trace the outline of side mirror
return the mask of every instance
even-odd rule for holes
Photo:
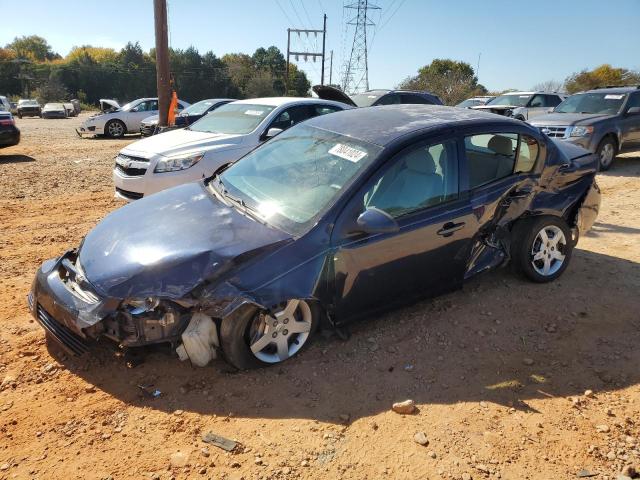
[[[276,136],[282,132],[283,130],[279,128],[270,128],[267,132],[262,135],[262,140],[267,140]]]
[[[551,107],[547,109],[547,113],[553,113],[553,112],[555,109],[555,107]]]
[[[635,115],[640,114],[640,107],[632,107],[628,109],[626,113],[629,115]]]
[[[369,234],[386,233],[393,233],[399,231],[399,226],[396,220],[386,212],[374,207],[368,207],[357,219],[357,227],[355,231]]]

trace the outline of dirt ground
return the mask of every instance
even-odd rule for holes
[[[537,285],[513,276],[507,269],[480,276],[455,293],[374,318],[353,326],[349,341],[321,335],[303,355],[279,367],[233,374],[221,360],[205,368],[194,368],[158,351],[133,370],[106,348],[84,358],[69,358],[47,343],[42,329],[29,315],[25,297],[38,264],[74,246],[102,217],[122,204],[113,199],[111,172],[114,154],[137,137],[118,140],[76,138],[74,128],[83,117],[64,120],[21,119],[22,143],[0,153],[0,479],[127,479],[132,478],[299,479],[564,479],[575,478],[583,469],[601,479],[615,479],[624,466],[640,464],[640,154],[619,156],[611,171],[598,176],[603,193],[602,211],[592,233],[582,237],[566,274],[553,284]],[[201,436],[210,431],[240,442],[233,454],[202,442]],[[419,410],[411,416],[391,412],[391,403],[413,398]],[[152,385],[163,393],[158,399],[144,396],[137,385]],[[429,444],[421,446],[413,437],[423,431]]]

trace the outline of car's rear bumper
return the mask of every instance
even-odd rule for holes
[[[13,126],[14,127],[6,128],[0,130],[0,147],[7,147],[17,145],[20,141],[20,131],[17,127]]]
[[[42,112],[38,109],[34,109],[26,110],[22,109],[17,111],[18,116],[40,116]]]
[[[62,119],[67,118],[67,114],[66,113],[54,112],[42,112],[42,117],[46,119]]]

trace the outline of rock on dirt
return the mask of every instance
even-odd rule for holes
[[[392,409],[395,413],[402,414],[411,414],[415,413],[416,409],[415,402],[411,399],[407,399],[407,400],[400,402],[393,403]]]
[[[418,432],[414,434],[414,441],[419,444],[423,446],[427,446],[429,443],[429,441],[425,432]]]

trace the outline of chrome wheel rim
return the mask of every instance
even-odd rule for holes
[[[274,312],[262,312],[255,316],[249,328],[249,347],[254,356],[265,363],[279,363],[293,356],[299,351],[309,338],[312,324],[312,314],[309,306],[304,300],[289,300],[284,307]]]
[[[122,125],[118,122],[113,122],[109,124],[108,129],[110,135],[115,136],[120,136],[123,134],[124,130]]]
[[[600,153],[600,161],[602,166],[608,166],[612,161],[614,157],[614,146],[610,143],[606,143],[603,147]]]
[[[554,225],[549,225],[542,228],[535,237],[531,251],[531,263],[535,271],[542,276],[551,276],[558,272],[564,263],[567,242],[563,230]]]

